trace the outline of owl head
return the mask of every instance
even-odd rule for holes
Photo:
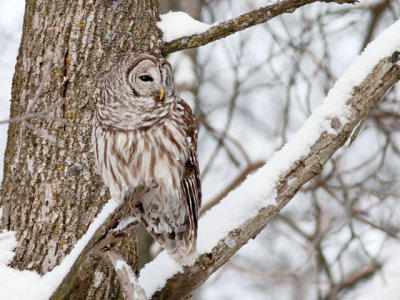
[[[171,65],[160,55],[149,53],[135,53],[126,56],[117,63],[108,73],[105,78],[103,93],[103,103],[112,104],[116,102],[121,102],[126,105],[150,106],[155,105],[157,106],[175,101],[177,94],[174,83]]]

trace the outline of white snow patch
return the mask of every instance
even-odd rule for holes
[[[109,200],[103,209],[90,226],[85,234],[77,243],[70,253],[64,259],[60,265],[55,267],[52,271],[42,276],[32,271],[18,271],[5,265],[9,263],[11,246],[16,247],[15,235],[13,241],[12,236],[15,234],[11,232],[5,232],[0,235],[0,299],[18,300],[26,299],[28,294],[30,300],[43,300],[49,298],[67,274],[79,255],[82,251],[98,228],[102,225],[108,216],[116,209],[118,205],[114,200]],[[2,243],[1,237],[4,233],[8,242]]]
[[[168,42],[183,37],[201,33],[211,28],[212,26],[201,22],[194,19],[191,16],[184,12],[173,12],[171,11],[166,14],[160,15],[161,21],[157,22],[157,26],[162,30],[163,34],[163,41]]]
[[[0,264],[0,299],[16,300],[20,300],[27,299],[28,294],[30,300],[41,300],[48,299],[51,293],[46,292],[46,288],[42,283],[40,275],[35,272],[24,270],[26,271],[21,271],[5,266],[7,265]]]
[[[4,231],[0,232],[0,264],[8,265],[12,260],[14,258],[15,254],[13,251],[17,245],[16,234],[15,232],[11,231]]]
[[[138,282],[136,277],[131,267],[123,260],[117,260],[115,267],[116,270],[121,270],[125,269],[126,273],[127,272],[129,279],[130,282],[135,285],[138,285]],[[137,298],[136,296],[135,300]]]
[[[230,248],[231,248],[235,247],[236,243],[235,240],[228,236],[228,238],[227,236],[224,240],[224,243]]]
[[[276,195],[276,185],[281,175],[295,162],[307,154],[310,148],[318,139],[323,131],[334,134],[336,130],[332,127],[332,118],[338,118],[335,122],[341,126],[346,123],[352,109],[345,103],[351,96],[354,88],[366,78],[376,64],[382,59],[389,56],[400,47],[400,19],[386,29],[372,42],[366,48],[363,52],[346,71],[329,92],[322,105],[316,109],[300,129],[282,149],[274,154],[266,165],[250,176],[236,189],[230,193],[217,205],[208,212],[199,220],[198,245],[198,255],[211,252],[213,248],[217,246],[220,240],[224,240],[229,232],[239,227],[245,222],[258,214],[260,209],[269,205],[276,205],[275,199]],[[175,274],[182,272],[182,268],[169,259],[164,250],[156,259],[145,266],[140,273],[139,281],[149,297],[164,286],[167,280]]]
[[[137,278],[132,269],[124,260],[117,260],[115,266],[116,271],[121,270],[125,270],[126,273],[130,282],[131,283],[133,288],[133,292],[132,299],[142,299],[143,296],[146,297],[141,288],[137,279]]]
[[[165,284],[167,279],[178,273],[183,272],[183,267],[178,264],[167,255],[165,250],[158,255],[156,259],[151,262],[147,264],[142,268],[140,272],[140,276],[138,279],[140,285],[144,290],[146,295],[150,298],[156,291],[161,289]]]
[[[125,262],[122,260],[117,260],[115,265],[115,269],[118,270],[122,270],[125,266]]]
[[[257,215],[260,209],[272,205],[276,205],[275,198],[276,196],[275,183],[279,176],[277,169],[273,170],[264,166],[261,170],[254,174],[249,176],[237,189],[233,191],[216,206],[206,213],[204,217],[200,219],[199,223],[198,242],[198,255],[211,252],[213,248],[217,245],[219,241],[225,239],[229,232],[241,226],[244,222]],[[282,163],[275,166],[285,168]],[[271,166],[269,162],[267,166]],[[270,169],[272,173],[268,173]]]

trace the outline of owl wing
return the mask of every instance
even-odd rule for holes
[[[201,204],[201,188],[200,175],[197,156],[197,128],[193,113],[188,105],[182,100],[177,104],[183,106],[183,117],[185,124],[186,139],[188,143],[189,153],[184,169],[184,173],[181,182],[181,189],[183,200],[186,206],[188,215],[187,226],[184,238],[187,244],[185,251],[188,251],[185,255],[193,260],[192,262],[194,262],[196,254],[197,231],[198,223],[198,215]]]
[[[175,257],[178,262],[180,261],[186,265],[192,265],[194,262],[197,254],[196,250],[198,219],[198,214],[201,203],[201,189],[199,177],[199,173],[196,154],[191,152],[190,156],[185,165],[185,169],[181,184],[182,199],[186,208],[187,215],[185,219],[186,229],[182,235],[176,235],[175,239],[177,247],[174,251],[177,254],[170,253],[171,256]]]
[[[200,175],[197,156],[197,130],[195,118],[189,105],[181,99],[177,103],[176,107],[183,128],[185,133],[188,152],[188,156],[184,164],[184,169],[182,178],[180,183],[181,205],[185,206],[186,215],[184,219],[184,231],[175,232],[174,234],[166,236],[167,242],[163,247],[168,251],[169,255],[175,259],[179,263],[186,265],[192,265],[196,258],[197,229],[198,227],[198,215],[201,204],[201,190]]]
[[[182,177],[179,184],[179,193],[180,197],[176,203],[171,199],[168,201],[173,201],[176,214],[169,215],[172,219],[161,217],[155,222],[150,216],[154,216],[158,212],[147,213],[143,213],[141,218],[143,223],[150,234],[168,253],[174,260],[183,265],[192,265],[196,258],[196,250],[198,219],[198,214],[201,203],[201,188],[197,155],[197,130],[194,116],[189,106],[183,100],[179,100],[176,105],[175,117],[179,119],[178,122],[183,130],[185,135],[185,140],[187,152],[186,160],[182,164],[183,168]],[[165,225],[164,230],[158,230],[157,227],[161,224]]]

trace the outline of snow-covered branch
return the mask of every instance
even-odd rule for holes
[[[145,192],[145,188],[138,188],[131,196],[130,201],[128,201],[116,208],[114,212],[108,216],[108,217],[90,238],[86,243],[86,245],[81,251],[79,255],[69,268],[70,268],[68,272],[64,277],[57,289],[53,294],[51,299],[65,299],[69,297],[71,292],[78,286],[82,287],[88,284],[92,275],[93,274],[89,271],[94,269],[97,264],[102,258],[106,254],[125,237],[129,234],[133,227],[137,225],[137,222],[135,223],[133,218],[129,218],[126,222],[126,215],[130,208],[142,197]],[[109,259],[116,258],[112,255],[108,255]]]
[[[173,18],[169,18],[159,23],[158,25],[164,33],[164,43],[162,47],[162,52],[164,55],[169,53],[178,51],[189,48],[195,48],[226,37],[237,32],[245,29],[265,22],[281,14],[294,12],[299,7],[315,2],[333,2],[341,4],[346,3],[355,3],[359,0],[284,0],[269,5],[246,13],[236,18],[225,21],[212,26],[204,24],[195,20],[190,21],[185,18],[182,24],[177,24],[182,32],[179,37],[170,35],[170,30],[174,31],[174,35],[176,35],[175,24],[179,23],[178,15]],[[199,31],[194,29],[199,27]]]
[[[111,251],[107,251],[107,255],[110,261],[114,267],[120,283],[124,296],[124,300],[146,300],[147,298],[144,291],[138,282],[137,278],[132,269],[123,258],[120,254],[114,251],[110,250]]]
[[[199,256],[194,266],[182,268],[173,264],[164,253],[142,269],[139,281],[149,296],[158,299],[185,299],[213,273],[220,267],[250,239],[255,237],[270,221],[293,197],[302,186],[321,171],[327,161],[350,137],[358,132],[359,126],[382,97],[400,78],[400,38],[398,34],[400,27],[400,20],[382,33],[349,68],[330,91],[320,107],[316,109],[297,134],[258,171],[231,193],[200,220],[198,248]],[[162,269],[168,267],[168,274],[156,274]]]

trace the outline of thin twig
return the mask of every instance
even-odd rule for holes
[[[64,97],[54,103],[43,110],[38,112],[28,113],[24,114],[20,116],[0,121],[0,125],[5,124],[10,124],[19,122],[26,121],[37,118],[48,118],[47,113],[48,113],[52,111],[56,108],[61,105],[65,102],[65,101]],[[58,120],[59,121],[62,119]]]
[[[25,126],[29,129],[46,139],[55,144],[57,143],[56,138],[52,135],[51,135],[46,131],[37,127],[33,126],[33,125],[26,121],[24,121],[23,124]]]
[[[232,262],[227,262],[227,266],[231,267],[241,272],[261,279],[267,282],[272,284],[287,285],[294,285],[298,286],[309,285],[329,285],[329,281],[308,280],[302,279],[295,279],[289,280],[277,279],[278,274],[267,274],[249,269],[238,265]],[[289,274],[292,275],[294,274]]]

